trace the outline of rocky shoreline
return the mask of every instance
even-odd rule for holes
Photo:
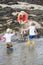
[[[19,2],[19,4],[8,5],[6,4],[0,4],[0,33],[1,33],[7,29],[5,28],[11,27],[9,28],[16,29],[14,28],[19,26],[19,22],[18,24],[17,19],[18,12],[23,11],[27,12],[28,14],[28,19],[31,20],[31,19],[35,21],[41,25],[42,28],[43,26],[43,22],[42,24],[43,20],[43,6],[41,5],[36,5],[23,2]],[[41,33],[42,35],[42,31],[41,29]]]
[[[43,5],[43,0],[4,0],[0,0],[1,5],[2,4],[4,4],[2,3],[11,5],[14,4],[18,4],[18,1],[21,2],[26,2],[32,4],[34,4]]]

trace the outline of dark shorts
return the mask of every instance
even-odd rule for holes
[[[36,35],[30,35],[29,38],[32,39],[36,37]]]

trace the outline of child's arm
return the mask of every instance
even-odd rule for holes
[[[14,30],[11,34],[14,35],[15,35],[15,34]]]
[[[24,29],[22,30],[24,31],[28,31],[30,29],[28,28]]]

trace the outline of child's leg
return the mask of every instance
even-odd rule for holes
[[[30,40],[28,40],[27,44],[30,46]]]
[[[20,34],[20,38],[22,41],[23,38],[23,34]]]
[[[30,39],[29,37],[27,42],[28,46],[30,46],[31,42],[30,43]]]
[[[11,43],[10,47],[13,47],[13,44]]]
[[[13,47],[12,43],[10,42],[8,43],[7,44],[7,48]]]
[[[35,44],[35,42],[33,38],[32,40],[32,46],[36,45]]]
[[[7,45],[7,48],[11,47],[10,46],[8,42],[6,45]]]

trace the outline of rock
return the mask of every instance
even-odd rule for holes
[[[32,19],[32,21],[34,21],[37,22],[38,24],[36,24],[37,25],[37,27],[40,27],[42,25],[40,24],[41,19],[43,21],[43,6],[40,5],[30,4],[25,2],[18,2],[18,4],[8,5],[8,3],[13,3],[13,2],[10,2],[11,1],[7,2],[7,4],[0,4],[0,23],[1,25],[0,25],[0,29],[2,33],[7,27],[10,27],[10,28],[15,29],[15,27],[19,27],[19,23],[17,22],[17,16],[20,11],[24,11],[28,13],[29,22]],[[6,1],[4,0],[3,2]],[[2,26],[2,29],[1,26]],[[41,33],[43,33],[41,32]],[[3,25],[3,26],[2,25]],[[40,30],[40,29],[39,29]],[[42,30],[41,31],[42,31]],[[39,31],[38,31],[39,32]]]
[[[20,12],[13,12],[12,15],[14,16],[18,16],[16,15]]]
[[[28,25],[30,26],[33,22],[37,28],[41,28],[41,26],[38,22],[31,20],[30,19]]]

